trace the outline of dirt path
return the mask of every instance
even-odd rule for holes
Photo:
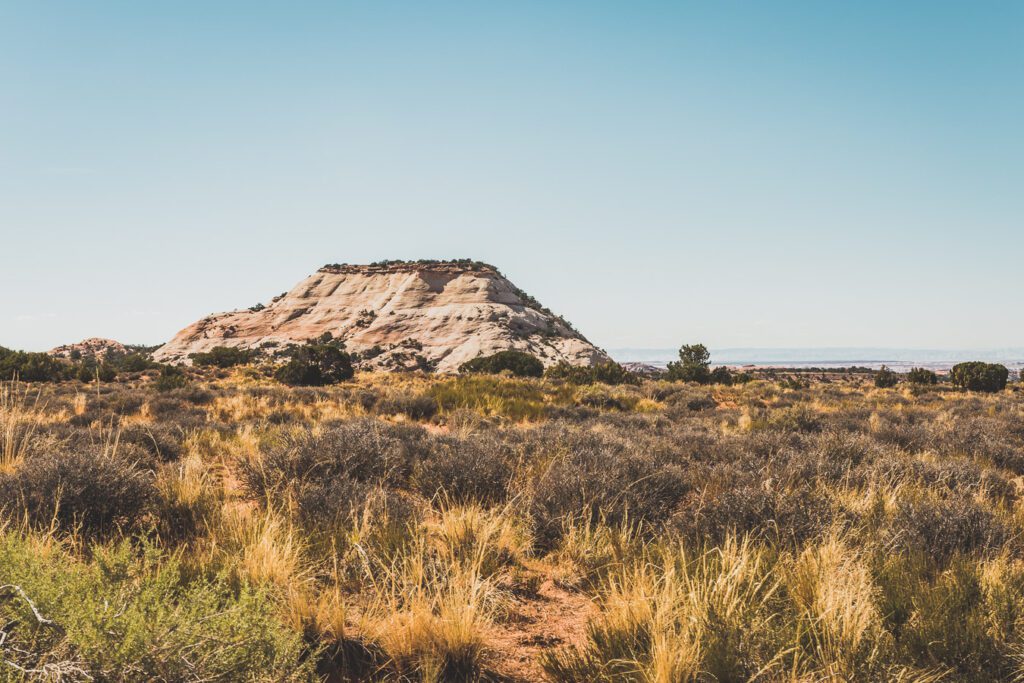
[[[539,663],[539,656],[546,650],[582,643],[585,637],[587,621],[593,611],[593,603],[589,597],[581,593],[567,590],[557,585],[550,579],[545,579],[534,594],[516,596],[514,605],[507,619],[497,625],[494,635],[489,640],[489,644],[496,652],[494,667],[498,673],[514,681],[533,682],[544,680],[544,675]]]

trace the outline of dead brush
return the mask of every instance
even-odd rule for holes
[[[39,427],[39,423],[45,417],[45,405],[40,404],[41,391],[32,392],[27,386],[14,380],[0,383],[0,473],[10,474],[22,463]]]

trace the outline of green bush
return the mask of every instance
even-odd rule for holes
[[[632,384],[639,384],[639,378],[614,361],[588,366],[578,366],[562,361],[544,371],[544,376],[550,379],[561,380],[578,385],[585,385],[599,383],[611,385]]]
[[[709,379],[709,383],[714,384],[731,385],[733,382],[733,375],[727,367],[723,366],[719,366],[710,372]]]
[[[183,388],[188,385],[188,378],[182,369],[175,366],[166,365],[161,368],[160,375],[154,384],[157,391],[164,392],[170,391],[176,389]]]
[[[508,350],[498,352],[489,356],[482,356],[463,363],[458,370],[464,373],[475,373],[498,374],[506,370],[516,377],[541,377],[544,372],[544,367],[540,360],[530,354],[516,350]]]
[[[383,415],[394,415],[403,414],[414,420],[429,420],[437,414],[439,406],[435,398],[427,394],[400,394],[380,399],[376,404],[376,411]]]
[[[84,382],[92,382],[98,380],[102,382],[110,382],[116,379],[117,373],[114,367],[105,363],[101,364],[97,364],[93,361],[88,361],[81,364],[78,369],[77,374],[78,380]]]
[[[1005,389],[1009,375],[1008,369],[1000,364],[992,364],[974,361],[957,364],[950,370],[950,379],[955,386],[972,391],[995,392]]]
[[[700,384],[706,384],[711,381],[710,360],[710,353],[704,344],[696,344],[692,345],[683,345],[679,351],[679,361],[667,363],[667,379],[674,381],[696,382]]]
[[[40,381],[45,382],[61,381],[69,377],[73,369],[71,365],[54,358],[45,353],[37,352],[14,351],[0,346],[0,380],[6,381],[17,378],[23,381],[32,382]]]
[[[145,356],[139,353],[131,353],[116,361],[116,364],[120,370],[127,372],[142,372],[154,366],[154,363]]]
[[[334,344],[326,343],[312,343],[290,350],[291,359],[275,371],[275,378],[282,383],[293,386],[321,386],[338,383],[352,378],[354,373],[350,355]]]
[[[189,356],[195,365],[202,366],[209,366],[221,368],[227,368],[250,363],[255,359],[256,353],[251,350],[235,347],[217,346],[206,352],[193,353]]]
[[[888,388],[895,387],[898,383],[898,375],[887,367],[884,364],[874,377],[874,385],[879,388]]]
[[[177,554],[165,555],[149,544],[137,549],[127,542],[91,548],[86,561],[58,544],[40,542],[8,528],[0,530],[0,577],[17,577],[18,590],[8,587],[0,596],[0,623],[6,624],[0,654],[5,663],[32,670],[64,671],[64,675],[5,678],[14,670],[5,666],[2,680],[119,681],[129,683],[148,681],[316,681],[300,635],[280,624],[277,598],[263,588],[231,580],[228,576],[198,577],[183,567]],[[33,606],[46,621],[41,623],[33,612]]]
[[[936,373],[925,368],[912,368],[907,375],[907,379],[910,383],[920,385],[935,385],[938,381],[938,377]]]

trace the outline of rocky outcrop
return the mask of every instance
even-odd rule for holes
[[[80,342],[56,347],[48,352],[51,356],[67,358],[91,358],[102,359],[111,354],[116,355],[125,355],[128,351],[124,345],[114,340],[102,338],[89,338]]]
[[[491,265],[467,261],[387,262],[369,265],[336,264],[325,266],[286,293],[265,304],[242,310],[212,315],[190,325],[154,353],[154,360],[175,363],[187,362],[190,354],[221,346],[271,349],[320,337],[326,333],[344,341],[348,350],[359,353],[362,369],[425,369],[452,373],[466,360],[512,348],[532,353],[548,365],[562,361],[585,366],[610,359],[568,324],[515,286]]]

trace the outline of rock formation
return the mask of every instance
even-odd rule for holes
[[[89,338],[77,343],[64,345],[53,348],[48,352],[51,356],[67,358],[91,358],[102,359],[111,353],[115,355],[125,355],[128,351],[124,345],[114,340],[95,337],[97,338]]]
[[[266,305],[208,316],[184,329],[153,354],[161,362],[187,363],[190,354],[221,346],[268,349],[318,338],[327,333],[345,342],[347,350],[358,353],[362,369],[423,369],[454,373],[462,362],[510,348],[530,352],[548,365],[563,361],[582,366],[610,360],[608,356],[570,326],[511,283],[494,266],[472,261],[423,261],[415,262],[385,262],[369,265],[327,265]]]

